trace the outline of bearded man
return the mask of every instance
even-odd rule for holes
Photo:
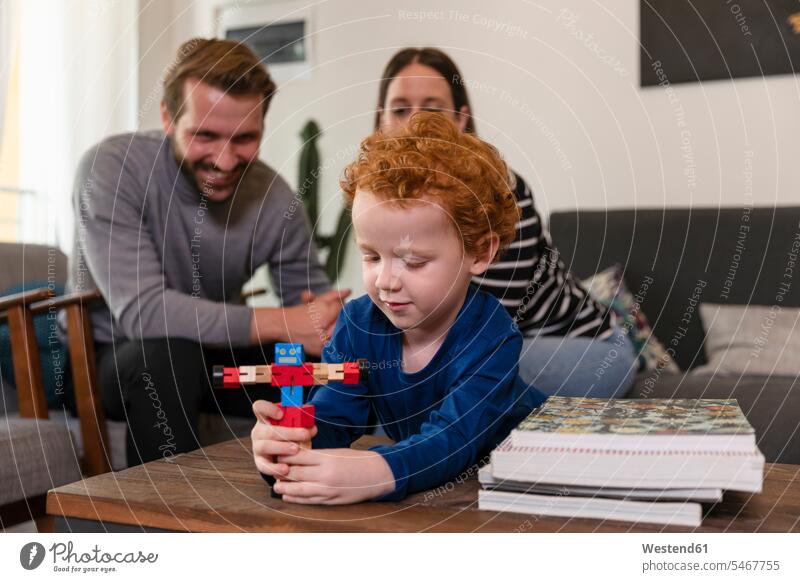
[[[163,130],[111,136],[87,151],[78,166],[73,196],[76,218],[75,245],[70,260],[68,289],[74,291],[99,290],[105,302],[93,309],[91,319],[97,355],[97,375],[107,417],[128,422],[127,454],[130,465],[197,448],[197,421],[201,409],[252,417],[250,399],[277,395],[238,391],[212,395],[208,369],[214,364],[265,362],[272,352],[270,343],[288,341],[304,344],[307,352],[319,354],[349,291],[333,291],[318,260],[302,205],[283,179],[257,157],[264,133],[266,112],[276,88],[261,61],[244,45],[225,40],[192,39],[183,44],[165,75],[161,111]],[[265,263],[282,307],[249,308],[242,300],[242,285]]]

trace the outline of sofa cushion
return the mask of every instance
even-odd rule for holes
[[[700,308],[700,314],[706,333],[705,349],[709,361],[706,365],[696,368],[694,374],[739,375],[750,374],[794,377],[800,374],[800,329],[798,325],[800,309],[783,309],[779,304],[771,307],[703,304]]]
[[[623,264],[627,286],[634,295],[642,295],[641,309],[648,315],[653,330],[683,371],[707,362],[703,348],[704,334],[698,312],[698,305],[703,302],[711,303],[773,305],[779,301],[784,308],[800,307],[800,285],[795,284],[786,289],[786,270],[800,249],[800,207],[743,208],[672,208],[633,210],[570,211],[553,213],[550,219],[550,229],[554,243],[566,265],[582,279],[616,263]],[[641,293],[643,282],[648,284],[647,293]]]
[[[737,378],[702,375],[692,373],[677,375],[651,373],[647,375],[640,375],[626,398],[732,398],[737,400],[744,413],[756,431],[757,443],[767,462],[800,464],[800,416],[797,412],[800,408],[800,381],[796,378],[761,376],[745,376]]]
[[[648,320],[640,306],[640,300],[629,291],[623,279],[623,270],[621,265],[615,265],[582,281],[582,286],[602,305],[612,310],[619,317],[622,330],[630,337],[638,357],[638,371],[648,371],[658,369],[670,373],[680,373],[679,368],[661,343],[653,333]]]
[[[0,271],[0,289],[4,289],[25,281],[35,280],[52,282],[54,284],[62,284],[66,283],[67,258],[65,254],[57,248],[34,244],[18,243],[0,243],[0,263],[3,267]]]
[[[18,411],[18,399],[16,391],[14,387],[2,374],[2,369],[0,369],[0,417],[13,413]]]
[[[0,421],[0,505],[32,497],[46,492],[50,489],[79,480],[81,476],[78,463],[68,429],[65,425],[49,420],[25,419],[2,417]]]

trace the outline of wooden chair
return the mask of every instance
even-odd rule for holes
[[[105,444],[105,423],[102,408],[93,388],[94,358],[91,341],[87,341],[88,312],[87,303],[97,297],[96,293],[77,294],[55,299],[51,290],[42,288],[0,298],[0,319],[8,322],[19,414],[19,418],[3,416],[0,442],[4,458],[2,492],[3,503],[0,507],[0,523],[3,528],[34,519],[40,532],[52,531],[53,521],[45,512],[47,489],[79,480],[82,473],[92,475],[107,472],[110,466]],[[38,347],[33,322],[33,315],[66,308],[71,344],[75,344],[71,356],[78,409],[83,419],[94,421],[81,423],[84,451],[83,458],[79,460],[82,471],[78,468],[69,429],[65,424],[49,420]]]
[[[16,380],[20,417],[47,419],[48,414],[32,317],[41,313],[54,313],[61,310],[66,311],[67,334],[72,377],[83,445],[82,470],[85,475],[91,476],[111,471],[111,466],[105,415],[103,410],[96,379],[96,362],[89,316],[89,304],[102,298],[97,290],[70,294],[56,298],[48,288],[28,291],[0,299],[0,313],[7,318],[10,331],[13,367]]]
[[[96,358],[89,309],[92,302],[103,300],[100,292],[96,290],[54,297],[50,290],[43,288],[0,299],[0,318],[5,311],[10,325],[14,370],[17,379],[21,418],[47,418],[48,414],[32,318],[38,314],[64,310],[66,314],[66,326],[69,356],[83,451],[80,461],[82,473],[87,477],[109,472],[113,468],[108,426],[102,404],[96,371]],[[222,418],[212,414],[201,414],[201,418],[206,424],[200,427],[200,437],[210,443],[240,435],[245,428],[248,434],[253,422],[248,419],[231,433],[231,428],[237,421],[231,417]],[[245,292],[242,299],[264,293],[264,288]]]

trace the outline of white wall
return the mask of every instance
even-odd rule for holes
[[[378,80],[384,64],[398,48],[410,45],[432,45],[445,49],[460,66],[469,83],[479,134],[499,147],[513,167],[533,184],[541,213],[568,208],[797,204],[800,176],[795,167],[800,155],[800,86],[794,75],[687,84],[664,88],[639,88],[638,0],[608,0],[601,2],[542,0],[536,3],[519,0],[489,3],[478,0],[423,2],[412,0],[399,3],[388,0],[330,0],[313,3],[301,0],[298,5],[314,4],[312,38],[317,58],[312,79],[283,83],[269,113],[263,157],[292,183],[296,182],[300,127],[313,116],[326,132],[320,142],[323,159],[332,168],[323,175],[323,191],[333,212],[338,211],[337,177],[357,142],[371,130]],[[211,36],[220,0],[170,0],[153,4],[140,0],[145,12],[140,22],[140,100],[152,91],[177,46],[191,35]],[[154,106],[140,116],[142,127],[157,127],[157,110]],[[343,282],[358,285],[358,261],[350,261]],[[252,1],[226,4],[249,9],[259,3]],[[412,11],[428,12],[416,18]]]

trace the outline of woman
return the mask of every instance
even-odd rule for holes
[[[613,314],[596,303],[562,263],[535,208],[531,190],[520,176],[514,174],[516,181],[515,193],[521,217],[518,223],[515,242],[483,276],[474,278],[475,283],[498,298],[517,323],[524,338],[519,370],[522,378],[547,394],[567,396],[621,397],[628,391],[635,377],[636,356],[630,339],[616,324]],[[475,133],[475,125],[464,80],[454,62],[444,52],[431,48],[406,48],[394,55],[385,68],[380,86],[375,121],[375,129],[390,130],[406,123],[410,116],[419,111],[438,111],[450,117],[462,131]]]

